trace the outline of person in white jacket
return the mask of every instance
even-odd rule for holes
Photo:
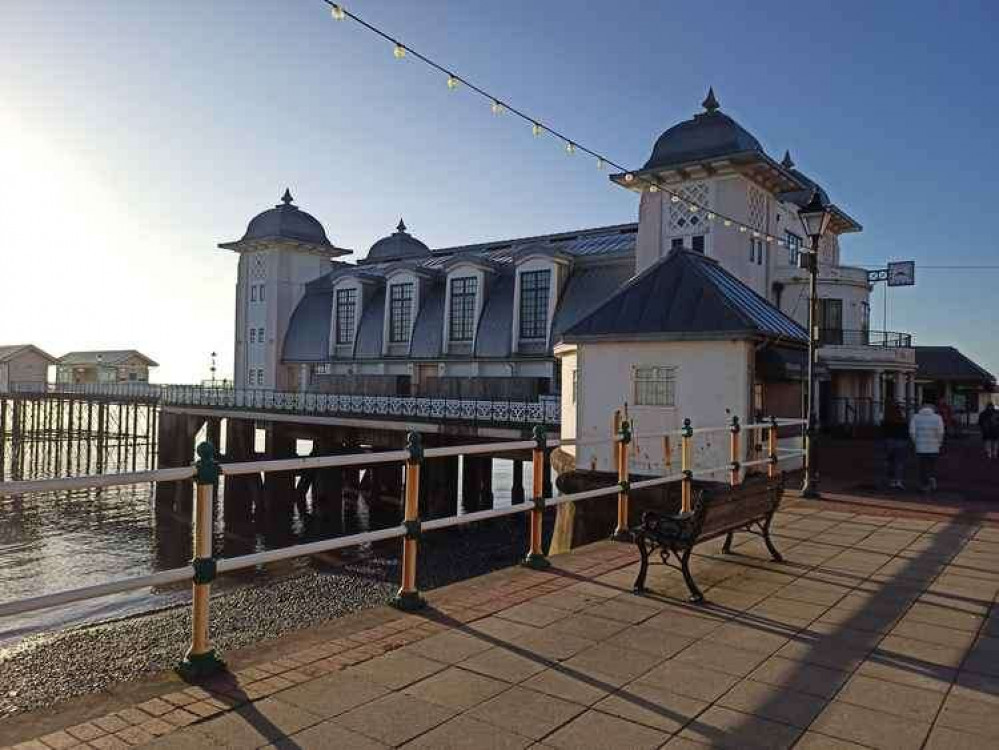
[[[936,473],[936,463],[944,438],[945,430],[943,421],[932,403],[926,402],[922,407],[911,419],[909,427],[910,436],[914,444],[918,460],[920,480],[923,491],[927,492],[935,490],[937,486]]]

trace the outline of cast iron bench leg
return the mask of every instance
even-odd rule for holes
[[[685,549],[681,558],[681,570],[685,581],[691,594],[690,601],[693,603],[700,603],[704,601],[704,597],[702,593],[696,585],[691,575],[689,568],[689,560],[693,550],[693,544]]]
[[[783,558],[780,552],[776,548],[772,541],[770,534],[770,527],[772,519],[772,516],[768,517],[763,526],[763,536],[765,544],[772,557],[773,560],[777,562],[783,562]]]
[[[729,532],[726,537],[726,538],[722,547],[722,551],[725,555],[731,553],[731,546],[734,536],[733,532]]]
[[[646,536],[641,532],[635,533],[635,541],[638,547],[641,557],[640,569],[633,588],[634,593],[641,594],[645,591],[645,585],[649,562],[650,551],[646,546]]]

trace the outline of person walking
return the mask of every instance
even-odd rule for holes
[[[909,432],[915,447],[918,461],[921,487],[924,492],[931,492],[937,489],[936,468],[937,459],[944,439],[945,432],[943,419],[936,411],[932,402],[925,402],[920,410],[913,416],[909,426]]]
[[[909,431],[905,416],[898,404],[894,400],[887,401],[882,428],[882,433],[885,443],[886,461],[889,486],[893,489],[905,490],[903,480],[908,449]]]
[[[996,459],[999,455],[999,410],[997,410],[991,401],[980,414],[978,418],[978,425],[980,429],[984,446],[985,454],[988,459]]]

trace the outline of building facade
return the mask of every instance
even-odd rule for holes
[[[870,330],[870,291],[866,270],[841,263],[840,238],[862,228],[786,155],[779,161],[768,155],[757,139],[724,112],[711,91],[701,113],[664,131],[642,169],[610,178],[620,186],[638,193],[638,223],[452,247],[433,247],[412,234],[401,220],[395,231],[372,244],[364,257],[350,264],[343,259],[353,251],[331,244],[322,223],[294,205],[288,190],[279,205],[254,217],[242,238],[219,246],[239,253],[236,296],[235,387],[322,391],[359,395],[521,400],[554,399],[565,392],[563,372],[555,364],[554,348],[563,334],[622,286],[675,251],[689,251],[713,260],[752,292],[800,325],[808,324],[807,273],[799,267],[800,250],[807,249],[797,212],[816,190],[830,206],[833,219],[819,249],[821,364],[816,406],[821,422],[879,421],[885,400],[914,401],[915,353],[909,336]],[[786,372],[800,363],[777,359],[765,365]],[[650,189],[648,177],[669,189]]]
[[[93,351],[73,351],[59,358],[56,364],[56,382],[65,384],[126,383],[131,382],[144,383],[149,381],[149,369],[159,364],[137,350],[95,350]]]
[[[768,155],[755,137],[721,110],[713,92],[709,92],[701,113],[666,130],[657,140],[650,158],[640,170],[611,177],[618,185],[640,193],[636,270],[640,272],[675,249],[694,250],[719,261],[726,270],[802,325],[808,325],[808,273],[800,266],[800,251],[809,245],[797,214],[816,189],[832,213],[830,226],[819,247],[819,297],[820,367],[816,409],[821,423],[879,421],[885,399],[912,403],[915,398],[915,355],[910,335],[870,330],[870,288],[866,270],[841,263],[840,237],[861,231],[863,227],[832,201],[823,188],[797,168],[787,151],[780,162]],[[652,190],[653,179],[668,189]]]
[[[49,366],[56,363],[56,359],[36,346],[28,344],[21,345],[8,345],[0,346],[0,393],[15,390],[20,386],[31,388],[44,387],[48,379],[47,375]]]

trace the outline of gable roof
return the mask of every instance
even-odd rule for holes
[[[54,364],[58,360],[39,348],[31,344],[21,344],[19,345],[0,345],[0,362],[6,362],[25,352],[32,351],[46,359],[50,364]]]
[[[996,379],[992,374],[951,346],[916,346],[917,377],[935,380],[956,380],[982,382],[991,388],[995,385]]]
[[[808,345],[805,329],[725,270],[716,261],[696,252],[675,250],[631,280],[599,307],[564,333],[565,342],[647,340],[709,340],[739,338],[777,339],[792,344]]]
[[[148,366],[154,367],[159,365],[150,358],[136,350],[108,350],[76,351],[68,353],[58,359],[58,365],[96,365],[99,357],[102,365],[114,365],[119,364],[132,357],[137,357],[145,361]]]

